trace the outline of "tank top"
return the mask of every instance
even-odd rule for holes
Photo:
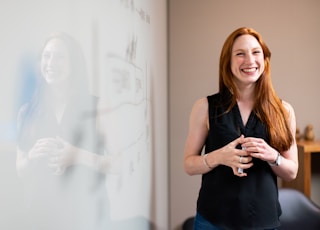
[[[279,217],[281,213],[281,208],[278,199],[278,194],[277,179],[268,163],[259,159],[253,158],[254,165],[250,168],[246,170],[247,176],[243,177],[235,176],[231,168],[223,165],[218,166],[209,172],[202,175],[201,186],[197,202],[197,211],[205,218],[213,224],[227,230],[252,230],[276,228],[280,226]],[[246,137],[254,137],[263,139],[269,144],[268,132],[264,125],[252,111],[246,125],[243,124],[239,108],[237,104],[232,108],[230,112],[226,112],[230,102],[229,97],[225,97],[218,93],[207,97],[209,107],[209,122],[210,128],[205,145],[205,153],[209,153],[226,145],[238,137],[242,134]],[[240,145],[236,147],[241,149]]]
[[[109,201],[105,182],[107,176],[88,167],[76,164],[68,167],[62,175],[54,175],[52,169],[48,167],[49,161],[49,157],[43,157],[29,161],[29,170],[21,179],[23,185],[24,207],[26,211],[25,215],[34,229],[49,230],[63,229],[72,230],[100,230],[105,229],[110,225],[109,220]],[[95,98],[87,97],[79,99],[79,104],[73,103],[68,103],[64,114],[59,124],[50,105],[45,109],[41,108],[39,115],[29,121],[27,117],[28,103],[20,111],[21,120],[26,119],[26,125],[20,130],[18,142],[19,148],[23,150],[27,153],[32,147],[38,139],[59,136],[66,141],[75,146],[101,155],[103,154],[102,147],[99,136],[95,128],[96,122],[93,110],[96,104]]]

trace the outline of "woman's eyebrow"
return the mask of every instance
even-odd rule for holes
[[[253,48],[248,49],[246,48],[240,48],[232,51],[232,52],[236,52],[243,51],[241,52],[248,50],[262,50],[262,48],[260,47],[255,47]]]

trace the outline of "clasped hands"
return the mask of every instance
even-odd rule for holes
[[[61,138],[59,137],[54,138],[48,137],[50,138],[42,138],[36,141],[35,145],[31,149],[28,154],[28,158],[31,160],[48,157],[48,167],[52,169],[54,175],[60,175],[64,173],[66,168],[73,164],[75,160],[75,150],[76,148]]]
[[[221,153],[219,158],[220,164],[228,166],[232,168],[234,175],[241,177],[248,175],[245,171],[238,170],[239,168],[244,170],[252,167],[253,165],[252,159],[257,158],[269,162],[275,162],[278,152],[268,144],[264,140],[260,138],[250,137],[244,137],[242,134],[240,137],[234,140],[222,148],[221,149]],[[243,148],[241,149],[236,148],[239,144]]]

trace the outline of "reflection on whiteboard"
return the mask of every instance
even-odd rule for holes
[[[150,87],[154,63],[152,63],[152,32],[151,28],[153,20],[150,14],[154,2],[147,0],[85,0],[78,2],[71,0],[39,1],[31,0],[22,4],[18,9],[14,3],[7,2],[1,6],[2,37],[4,46],[0,58],[5,64],[1,70],[1,74],[8,77],[3,82],[1,93],[6,109],[1,113],[0,124],[1,128],[9,122],[16,123],[16,115],[14,106],[22,104],[26,100],[28,92],[20,90],[28,82],[29,91],[34,83],[23,77],[30,76],[35,77],[37,71],[36,58],[39,44],[43,42],[43,37],[55,31],[63,31],[75,38],[84,51],[85,65],[80,64],[74,69],[80,70],[82,66],[88,67],[89,85],[91,93],[98,97],[98,108],[87,109],[84,117],[91,121],[97,115],[99,130],[103,137],[104,150],[101,155],[120,157],[120,169],[113,174],[107,173],[106,180],[102,179],[103,190],[107,189],[106,194],[111,202],[110,207],[111,222],[116,226],[125,226],[120,229],[150,229],[147,224],[141,227],[141,220],[147,222],[151,221],[151,210],[152,146],[151,96]],[[32,208],[28,209],[26,215],[22,206],[23,199],[21,185],[17,178],[15,170],[16,152],[15,143],[10,144],[10,153],[5,145],[1,144],[2,163],[4,167],[3,182],[10,181],[10,186],[2,186],[5,194],[11,194],[10,198],[3,196],[1,212],[7,221],[0,221],[0,226],[8,225],[2,229],[29,229],[25,223],[30,221],[29,214],[33,212]],[[110,215],[91,211],[90,216],[98,217],[104,220]],[[19,73],[18,63],[21,57],[28,62],[21,69],[23,73]],[[9,136],[8,130],[2,137],[14,142],[15,133]],[[52,212],[52,216],[56,217],[54,210],[43,206],[44,214]],[[98,205],[92,203],[94,209],[101,207],[101,201]],[[86,103],[81,100],[75,101],[82,106]],[[39,198],[35,196],[31,196],[31,202]],[[82,176],[78,184],[84,184]],[[18,218],[20,222],[10,221]],[[126,227],[126,223],[130,223],[130,228]],[[46,124],[40,127],[47,129]],[[79,128],[85,124],[80,122]],[[12,129],[10,123],[8,129]],[[16,14],[20,15],[18,20]],[[16,186],[12,187],[14,181]],[[71,121],[76,122],[72,117]]]

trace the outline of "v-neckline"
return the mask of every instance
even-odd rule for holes
[[[58,109],[60,110],[55,110],[55,109],[53,110],[55,119],[57,123],[58,124],[60,125],[64,116],[66,108],[66,103],[64,103],[60,106],[62,107]]]
[[[251,111],[245,124],[244,121],[242,117],[238,103],[236,103],[236,110],[238,114],[237,118],[238,120],[239,126],[240,124],[242,128],[247,128],[250,124],[253,116],[253,112],[251,109]]]

